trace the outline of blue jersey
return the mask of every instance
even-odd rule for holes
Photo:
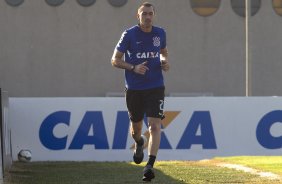
[[[136,73],[132,71],[125,70],[125,78],[126,88],[135,90],[139,90],[155,88],[164,86],[164,82],[162,72],[160,58],[160,50],[166,48],[166,34],[164,29],[157,27],[153,26],[151,32],[143,32],[140,27],[137,25],[124,31],[116,47],[117,50],[125,54],[125,62],[129,63],[133,65],[137,65],[147,61],[146,66],[150,69],[146,71],[145,75],[141,75]]]

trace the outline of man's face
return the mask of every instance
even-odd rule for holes
[[[147,7],[143,6],[143,7],[139,9],[137,16],[137,17],[139,21],[140,25],[147,27],[151,27],[153,23],[154,13],[153,7],[151,6],[152,7]]]

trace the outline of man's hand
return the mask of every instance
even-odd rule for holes
[[[161,60],[161,66],[162,70],[166,72],[167,71],[168,71],[170,67],[168,61],[166,60]]]
[[[146,65],[148,61],[146,61],[138,65],[136,65],[133,71],[138,74],[144,75],[145,74],[148,69],[149,71],[149,69]]]

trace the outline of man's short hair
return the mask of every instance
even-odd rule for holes
[[[140,7],[138,9],[138,14],[140,10],[140,9],[144,7],[152,7],[153,9],[154,14],[155,13],[155,9],[154,5],[148,2],[143,2],[145,3],[142,3]]]

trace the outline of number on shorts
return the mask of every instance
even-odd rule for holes
[[[164,100],[160,100],[160,110],[163,111],[164,107]]]

